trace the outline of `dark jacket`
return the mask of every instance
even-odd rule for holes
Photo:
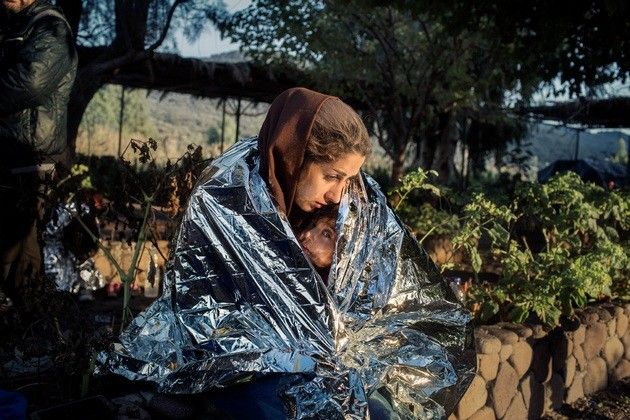
[[[14,168],[36,164],[52,156],[62,153],[66,149],[67,107],[77,68],[77,56],[70,29],[65,19],[59,15],[59,10],[44,0],[36,0],[32,5],[17,14],[0,16],[0,169]]]

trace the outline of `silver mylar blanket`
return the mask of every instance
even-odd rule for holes
[[[459,303],[427,255],[392,212],[375,182],[365,175],[353,181],[341,203],[337,224],[338,238],[335,261],[326,287],[303,253],[285,217],[279,214],[258,170],[257,139],[250,139],[239,142],[206,169],[192,194],[175,242],[162,296],[132,322],[110,352],[99,354],[97,371],[155,383],[159,391],[173,393],[197,393],[226,386],[270,373],[294,373],[305,379],[281,392],[292,417],[367,418],[367,398],[374,390],[381,390],[401,418],[442,418],[454,408],[472,379],[476,364],[470,315]]]
[[[42,233],[43,241],[43,252],[44,271],[48,278],[54,280],[57,290],[78,293],[82,288],[93,291],[103,287],[106,283],[100,272],[96,269],[94,261],[91,257],[80,263],[74,254],[63,243],[64,230],[69,226],[73,219],[73,214],[79,213],[83,216],[87,216],[91,211],[88,205],[82,204],[78,209],[75,202],[59,204],[53,208],[50,218],[47,222]]]

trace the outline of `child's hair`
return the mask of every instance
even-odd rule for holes
[[[311,213],[305,213],[306,217],[302,219],[296,224],[295,229],[295,235],[298,236],[305,231],[311,228],[315,225],[318,220],[323,219],[332,219],[334,224],[337,218],[338,210],[338,205],[329,205],[316,210]]]

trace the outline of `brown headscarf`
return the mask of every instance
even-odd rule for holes
[[[290,216],[297,184],[303,166],[307,142],[310,135],[315,117],[325,100],[337,98],[319,93],[305,88],[298,87],[289,89],[280,94],[271,105],[258,137],[258,144],[260,156],[260,173],[265,180],[281,211]]]

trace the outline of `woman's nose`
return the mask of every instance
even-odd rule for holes
[[[327,192],[324,197],[328,203],[335,204],[339,203],[344,190],[344,186],[346,186],[342,183],[338,183]]]

